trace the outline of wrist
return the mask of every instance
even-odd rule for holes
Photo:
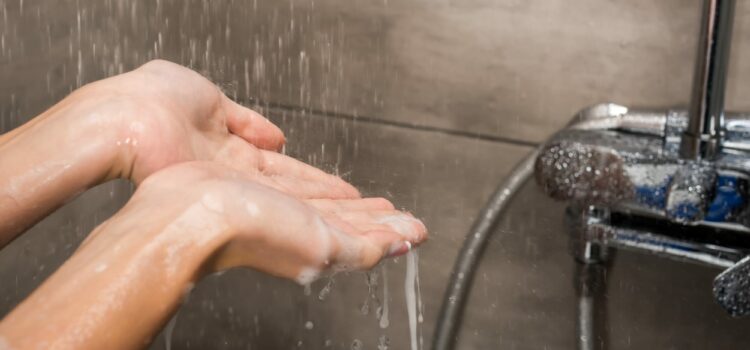
[[[145,202],[136,198],[117,214],[95,229],[71,257],[25,301],[5,318],[0,327],[0,331],[9,343],[18,348],[35,348],[44,343],[56,345],[63,344],[65,348],[82,348],[101,349],[116,344],[123,348],[137,348],[153,336],[175,310],[191,287],[203,274],[202,266],[221,236],[222,226],[213,222],[211,217],[204,217],[195,205],[174,205],[155,210],[154,206],[161,203]],[[46,310],[42,321],[38,316],[39,310]],[[185,198],[174,198],[182,204]],[[106,337],[90,335],[105,333]]]
[[[96,181],[93,185],[119,178],[128,179],[132,172],[132,164],[135,157],[133,147],[135,138],[128,124],[128,118],[132,118],[135,105],[131,99],[116,92],[99,88],[96,83],[83,87],[61,102],[72,106],[58,113],[57,117],[67,121],[68,125],[74,125],[77,132],[77,139],[82,141],[78,146],[80,150],[87,146],[92,149],[89,156],[101,165],[96,170]]]
[[[112,128],[108,118],[92,111],[92,101],[78,101],[72,96],[62,101],[31,121],[14,130],[5,137],[0,147],[0,192],[6,195],[0,197],[0,247],[54,209],[70,199],[77,194],[106,180],[116,161],[117,153],[110,140],[116,134],[116,130]]]
[[[143,200],[137,191],[130,203],[94,232],[84,244],[94,243],[102,247],[119,246],[126,250],[130,250],[142,262],[148,262],[151,273],[160,274],[165,282],[173,282],[180,289],[198,280],[207,274],[216,271],[210,267],[211,258],[228,243],[234,232],[221,214],[206,208],[206,196],[199,198],[164,196],[162,201],[154,201],[154,197]]]

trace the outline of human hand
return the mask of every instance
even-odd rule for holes
[[[341,189],[323,185],[302,176],[239,171],[211,162],[184,162],[159,171],[143,181],[124,208],[92,232],[75,253],[48,279],[0,323],[0,338],[15,348],[68,348],[72,349],[137,348],[149,342],[177,308],[186,290],[206,273],[242,266],[306,284],[323,274],[343,270],[368,269],[386,257],[405,253],[426,239],[426,231],[421,222],[408,214],[394,209],[391,203],[381,198],[354,199],[342,196]],[[296,198],[279,191],[272,187],[295,193]]]
[[[22,126],[0,136],[0,247],[73,196],[110,179],[123,178],[139,183],[150,174],[175,163],[198,160],[210,160],[251,171],[263,171],[258,168],[250,169],[245,161],[261,166],[265,163],[263,154],[279,149],[285,143],[282,132],[260,115],[231,101],[211,82],[189,69],[164,61],[152,61],[133,71],[86,85]],[[292,162],[285,162],[275,167],[280,171]],[[349,194],[357,193],[350,187]]]
[[[426,239],[427,235],[424,225],[409,214],[396,210],[390,202],[382,198],[353,199],[342,194],[342,190],[295,175],[251,173],[242,172],[209,162],[189,162],[170,167],[154,174],[144,181],[124,208],[112,220],[117,226],[132,227],[144,222],[153,227],[170,228],[157,230],[158,240],[170,242],[171,255],[178,259],[183,254],[194,254],[197,246],[204,247],[203,266],[210,272],[240,266],[249,267],[274,275],[295,280],[300,283],[308,283],[322,274],[336,271],[369,269],[385,257],[403,254]],[[96,230],[87,241],[95,241],[107,245],[116,244],[105,235],[100,235]],[[278,190],[296,194],[295,198]]]
[[[133,71],[89,84],[69,96],[66,100],[83,101],[103,101],[88,112],[107,118],[119,132],[116,140],[112,140],[118,147],[118,159],[112,172],[138,183],[152,173],[175,163],[197,160],[213,160],[231,166],[236,161],[223,157],[227,145],[242,141],[253,148],[278,151],[285,144],[282,131],[259,114],[232,101],[207,79],[192,70],[167,61],[154,60]]]

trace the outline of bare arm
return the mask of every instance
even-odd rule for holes
[[[115,167],[117,160],[116,140],[118,131],[108,126],[107,118],[101,118],[91,114],[90,110],[96,108],[89,103],[79,104],[74,97],[65,100],[53,110],[41,115],[19,130],[3,136],[0,145],[0,248],[22,231],[78,193],[115,176]],[[87,118],[78,118],[83,115],[91,115]],[[74,124],[75,128],[67,127]]]
[[[179,258],[171,257],[170,246],[178,246],[184,243],[176,232],[169,228],[170,224],[180,225],[176,212],[164,213],[158,224],[133,227],[133,223],[146,218],[137,210],[131,210],[114,218],[91,233],[97,237],[79,249],[70,259],[0,323],[0,349],[4,341],[11,349],[135,349],[145,347],[167,318],[177,307],[183,293],[200,276],[201,264],[216,246],[216,242],[179,252]],[[202,232],[209,237],[220,232]]]

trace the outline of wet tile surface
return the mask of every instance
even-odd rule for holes
[[[26,91],[65,92],[78,84],[135,67],[150,58],[162,57],[202,70],[241,96],[284,105],[290,105],[535,142],[542,141],[584,106],[606,101],[641,107],[669,107],[688,103],[700,10],[698,1],[601,1],[597,0],[469,1],[243,1],[62,1],[51,4],[37,0],[18,1],[2,0],[9,19],[1,21],[5,43],[0,51],[0,73],[26,71],[29,79],[13,80],[0,91],[30,99]],[[750,3],[738,3],[727,99],[729,109],[750,110],[745,82],[750,75],[750,61],[745,59],[750,51]],[[35,104],[38,99],[15,102]]]
[[[153,57],[164,57],[201,70],[238,98],[340,113],[537,142],[563,124],[579,107],[605,100],[645,106],[679,105],[687,101],[698,16],[697,1],[489,1],[433,2],[414,0],[397,2],[335,1],[159,1],[24,1],[0,0],[0,37],[0,129],[7,130],[38,113],[77,86],[134,67]],[[464,234],[492,189],[529,148],[312,113],[294,113],[277,108],[266,112],[288,132],[288,153],[345,177],[371,195],[384,195],[424,219],[434,236],[420,251],[421,285],[425,308],[422,328],[425,345],[429,344],[445,283]],[[172,349],[326,349],[348,349],[358,339],[365,349],[377,349],[381,337],[388,337],[391,349],[409,348],[404,297],[404,259],[375,270],[372,299],[363,273],[336,276],[327,295],[327,280],[314,283],[308,296],[300,286],[246,270],[235,270],[200,282],[179,314],[171,341]],[[563,205],[550,202],[530,183],[514,204],[493,240],[476,279],[461,334],[459,349],[566,349],[575,347],[575,301],[572,263],[562,222]],[[624,252],[617,255],[609,279],[609,337],[612,349],[735,349],[749,342],[748,321],[729,319],[711,300],[710,283],[717,271]],[[0,314],[5,314],[68,257],[88,232],[122,206],[131,189],[126,183],[104,185],[65,206],[0,253]],[[750,75],[750,64],[744,58],[750,50],[750,5],[739,2],[728,99],[729,108],[750,109],[743,77]],[[384,274],[388,281],[389,328],[381,329],[375,316],[384,298]],[[162,335],[151,347],[164,348]]]

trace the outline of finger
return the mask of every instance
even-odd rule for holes
[[[328,199],[333,200],[352,199],[358,197],[359,193],[351,187],[335,183],[316,181],[297,178],[290,176],[271,176],[265,175],[260,177],[263,181],[272,183],[271,187],[273,187],[283,192],[293,196],[299,199],[311,200],[316,199]]]
[[[376,229],[365,232],[364,237],[374,245],[380,247],[382,258],[394,257],[402,255],[414,248],[416,244],[404,239],[398,234],[390,230],[381,230]]]
[[[327,173],[319,169],[297,160],[288,156],[273,152],[265,151],[261,151],[262,158],[260,162],[260,171],[265,174],[270,175],[279,175],[303,179],[318,183],[335,188],[348,194],[347,198],[360,198],[361,196],[358,190],[350,184],[338,177]]]
[[[382,211],[355,211],[336,213],[340,218],[351,223],[359,223],[368,222],[374,224],[382,224],[387,226],[415,245],[421,242],[426,238],[427,231],[423,223],[408,213],[392,210],[384,210]]]
[[[357,238],[360,242],[360,248],[358,252],[356,261],[351,264],[353,269],[366,270],[372,268],[383,259],[392,256],[400,255],[409,249],[410,245],[403,237],[391,230],[374,230],[366,232]]]
[[[277,174],[263,170],[266,162],[265,158],[259,150],[238,137],[232,135],[225,145],[215,156],[215,160],[234,169],[238,170],[255,181],[300,199],[351,199],[359,197],[359,191],[344,181],[334,176],[323,173],[311,179],[297,176],[299,171],[291,171]],[[274,155],[289,158],[270,151],[262,151],[267,155]]]
[[[241,137],[248,142],[262,149],[277,151],[281,149],[285,142],[285,138],[281,130],[267,119],[258,113],[233,101],[225,95],[222,95],[222,105],[227,117],[227,125],[230,132]]]
[[[387,210],[394,210],[393,204],[385,198],[363,198],[361,199],[349,199],[339,200],[317,199],[313,199],[306,201],[306,202],[320,211],[326,213],[330,213],[334,214],[338,212],[349,211]]]
[[[214,160],[244,173],[259,182],[300,199],[350,199],[359,198],[360,194],[355,188],[339,178],[291,158],[274,152],[259,150],[236,135],[230,135],[223,146],[214,156]]]
[[[262,156],[258,149],[240,137],[235,135],[226,135],[228,136],[220,149],[213,154],[213,160],[246,174],[251,175],[260,174],[259,168],[262,161]]]

